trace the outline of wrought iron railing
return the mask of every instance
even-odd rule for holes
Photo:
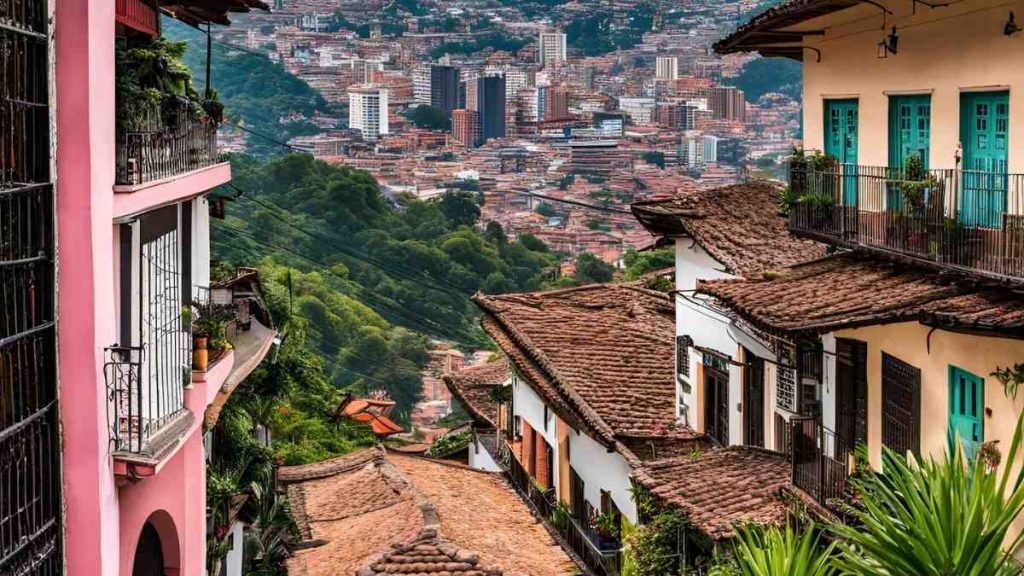
[[[829,506],[842,497],[847,487],[847,479],[852,471],[853,447],[847,441],[819,423],[815,418],[803,417],[792,417],[788,427],[791,434],[793,483],[821,504]]]
[[[114,346],[106,349],[107,359],[104,368],[108,398],[108,421],[113,452],[139,453],[145,451],[153,437],[167,424],[184,409],[182,387],[180,382],[175,386],[149,376],[151,371],[144,371],[144,347]]]
[[[49,11],[46,0],[0,1],[0,574],[23,575],[62,574],[62,509],[61,446],[57,387],[54,273],[53,190],[51,175],[48,32]]]
[[[945,169],[923,170],[914,174],[903,168],[808,162],[792,162],[789,169],[790,187],[794,201],[789,210],[790,230],[797,234],[848,247],[865,248],[897,255],[923,263],[1004,280],[1024,281],[1024,174]]]
[[[223,160],[217,149],[217,122],[196,110],[196,105],[185,99],[175,98],[166,102],[160,109],[121,122],[117,142],[117,166],[116,183],[120,185],[138,185],[160,180],[216,164]]]
[[[563,545],[569,549],[584,565],[590,573],[599,576],[619,576],[621,569],[621,548],[609,550],[601,549],[597,543],[599,539],[595,530],[580,525],[577,520],[568,515],[560,527],[551,521],[552,512],[557,505],[554,489],[542,490],[533,481],[529,474],[505,443],[501,460],[514,487],[525,501],[529,503],[539,517],[561,536]]]

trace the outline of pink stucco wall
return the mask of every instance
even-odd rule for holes
[[[67,573],[76,576],[130,576],[136,542],[146,519],[153,518],[160,532],[177,532],[179,559],[167,565],[189,576],[202,574],[205,561],[205,460],[198,421],[181,447],[155,476],[119,487],[110,456],[103,368],[104,348],[117,341],[115,242],[115,219],[119,214],[140,212],[168,198],[162,193],[115,200],[114,70],[115,14],[114,0],[54,0],[56,136],[56,195],[58,252],[58,342],[61,416],[64,447],[65,549]],[[210,180],[225,180],[225,168],[219,167],[192,180],[194,194],[173,183],[164,190],[172,195],[197,195]]]

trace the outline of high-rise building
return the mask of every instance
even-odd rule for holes
[[[363,137],[367,139],[376,139],[389,133],[388,116],[388,89],[381,86],[370,84],[362,84],[349,87],[349,128],[360,131]]]
[[[412,72],[414,99],[414,103],[418,105],[432,105],[432,66],[424,64],[416,66]]]
[[[539,87],[538,102],[543,104],[539,108],[542,121],[561,120],[569,118],[568,101],[568,91],[563,87]]]
[[[539,36],[537,57],[537,61],[544,66],[558,66],[566,60],[567,48],[566,34],[559,32],[542,32]]]
[[[479,115],[477,111],[462,109],[453,110],[452,117],[452,139],[459,144],[466,147],[473,147],[479,144],[480,134]]]
[[[458,68],[446,65],[435,65],[431,67],[430,77],[431,93],[430,102],[431,106],[444,110],[446,117],[450,118],[452,111],[460,107],[460,72]]]
[[[480,117],[480,135],[481,141],[487,141],[488,139],[505,137],[506,131],[506,115],[505,80],[504,76],[482,76],[477,79],[476,102],[476,107]]]
[[[619,99],[619,108],[628,115],[633,124],[645,124],[651,122],[655,106],[655,102],[654,98],[637,97],[624,97]]]
[[[745,103],[744,92],[736,87],[726,86],[721,86],[708,89],[708,106],[714,114],[714,119],[723,119],[741,122],[745,122]]]
[[[679,77],[679,58],[671,55],[666,57],[657,57],[656,62],[656,79],[675,80]]]

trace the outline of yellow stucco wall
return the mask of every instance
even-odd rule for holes
[[[822,60],[818,64],[812,51],[804,51],[804,143],[806,149],[823,150],[824,98],[857,98],[859,102],[859,131],[858,164],[874,166],[888,166],[888,94],[932,94],[931,144],[931,168],[955,168],[954,153],[960,138],[960,93],[966,91],[1010,89],[1010,150],[1018,150],[1024,140],[1024,33],[1008,38],[1002,32],[1010,11],[1016,8],[1018,18],[1024,15],[1024,7],[997,0],[957,2],[945,8],[931,9],[919,4],[916,15],[911,15],[912,1],[884,0],[884,4],[896,14],[886,17],[887,29],[882,33],[882,11],[867,4],[806,23],[800,28],[825,30],[824,36],[807,36],[804,44],[822,50]],[[899,39],[898,53],[885,59],[877,58],[878,44],[895,23]],[[1024,155],[1010,153],[1010,172],[1024,172]]]
[[[882,404],[881,364],[883,351],[921,369],[921,454],[941,457],[946,445],[948,422],[948,371],[951,364],[983,378],[985,413],[983,424],[984,441],[999,440],[999,448],[1004,451],[1009,449],[1018,415],[1024,408],[1024,390],[1015,401],[1007,397],[1002,385],[990,375],[995,369],[1024,361],[1024,340],[984,337],[937,330],[931,333],[929,351],[929,327],[914,322],[839,331],[835,336],[865,341],[868,346],[868,442],[872,465],[879,468],[881,462]]]

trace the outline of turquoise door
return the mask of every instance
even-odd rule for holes
[[[983,93],[964,93],[961,98],[961,138],[963,149],[963,174],[961,208],[961,215],[965,225],[995,228],[1001,227],[1006,206],[1008,159],[1008,133],[1009,107],[1008,92],[987,92]]]
[[[971,373],[950,365],[949,372],[949,431],[950,439],[954,440],[959,435],[965,454],[968,458],[973,458],[983,438],[983,427],[982,414],[984,407],[983,379]]]
[[[890,96],[889,115],[889,163],[894,179],[902,178],[902,169],[910,156],[918,156],[926,169],[929,165],[930,157],[930,129],[931,97],[927,95],[914,95],[912,96]],[[901,198],[897,184],[888,184],[887,189],[887,208],[897,209],[901,207]]]
[[[844,175],[842,183],[843,187],[843,202],[847,205],[857,205],[857,172],[858,128],[858,100],[825,100],[825,153],[837,159],[841,166]]]
[[[890,96],[889,166],[894,168],[903,167],[907,158],[912,155],[921,158],[925,167],[929,167],[930,151],[930,118],[931,112],[930,95],[917,95],[913,96]]]

